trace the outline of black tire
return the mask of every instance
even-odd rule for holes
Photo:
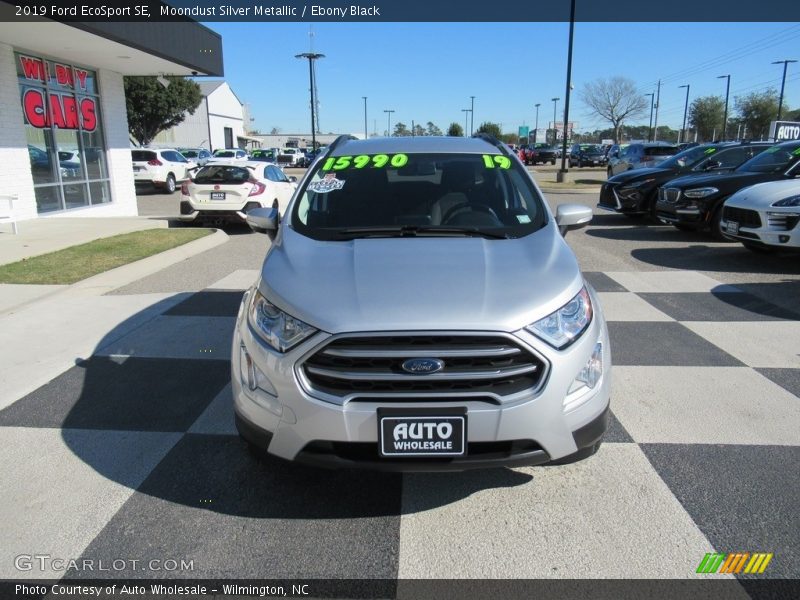
[[[551,165],[555,165],[556,163],[555,159],[551,160],[550,163]]]
[[[164,187],[165,191],[169,194],[173,194],[176,190],[176,181],[175,176],[171,173],[169,173],[166,179],[165,185]]]
[[[713,214],[709,224],[710,226],[710,233],[715,240],[721,242],[732,242],[724,236],[721,225],[722,219],[722,208],[724,203],[724,199],[722,199]]]
[[[747,242],[742,242],[743,246],[749,250],[757,254],[772,254],[777,252],[777,248],[769,246]]]

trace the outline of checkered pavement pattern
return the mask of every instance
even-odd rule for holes
[[[193,561],[193,571],[138,571],[131,567],[109,573],[68,573],[69,577],[324,578],[690,578],[707,552],[771,552],[775,555],[764,577],[800,578],[800,476],[800,316],[696,272],[594,272],[584,274],[598,292],[609,324],[614,365],[611,426],[597,455],[573,465],[433,474],[405,474],[317,470],[271,458],[260,460],[248,453],[234,431],[229,378],[230,339],[243,290],[257,277],[255,271],[236,271],[207,290],[165,302],[162,313],[108,335],[90,356],[0,411],[0,523],[0,578],[63,576],[50,570],[21,573],[13,567],[13,556],[36,553],[65,558],[163,560]]]

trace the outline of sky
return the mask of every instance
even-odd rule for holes
[[[569,23],[322,23],[203,23],[223,36],[225,78],[253,117],[252,128],[266,134],[275,127],[282,133],[310,133],[308,62],[294,56],[312,49],[325,55],[316,65],[320,131],[327,133],[364,133],[364,100],[367,96],[368,130],[382,135],[387,127],[387,109],[392,109],[391,122],[426,124],[429,120],[445,132],[451,122],[463,124],[474,95],[474,127],[485,121],[499,122],[506,133],[526,124],[533,130],[538,102],[540,130],[553,120],[553,98],[557,96],[557,120],[563,120]],[[656,91],[657,80],[662,79],[658,124],[681,129],[686,89],[678,86],[689,84],[689,104],[694,98],[714,94],[724,97],[726,80],[716,77],[731,74],[730,109],[732,114],[735,96],[780,87],[783,68],[772,61],[800,58],[800,23],[580,23],[575,23],[570,118],[581,133],[611,126],[585,108],[578,94],[586,82],[620,75],[633,80],[643,95]],[[792,109],[800,107],[800,62],[789,65],[784,100]],[[628,125],[648,124],[649,110],[643,117]]]

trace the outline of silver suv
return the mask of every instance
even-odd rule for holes
[[[388,470],[461,470],[480,467],[515,466],[578,460],[596,452],[607,426],[611,367],[608,334],[597,296],[584,279],[563,234],[588,224],[592,209],[578,205],[561,205],[554,219],[536,184],[517,157],[493,138],[416,137],[357,140],[343,136],[328,148],[302,180],[282,220],[276,209],[254,209],[247,215],[250,226],[273,237],[257,283],[244,295],[233,336],[232,385],[237,426],[246,442],[283,458],[328,467],[363,467]]]

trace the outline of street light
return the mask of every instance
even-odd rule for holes
[[[471,113],[471,109],[461,109],[463,110],[461,111],[465,113],[465,121],[464,136],[467,137],[468,114]]]
[[[551,99],[554,104],[554,108],[553,131],[553,144],[555,147],[557,140],[556,117],[557,107],[557,102],[561,99],[556,97]]]
[[[788,64],[797,62],[797,60],[785,60],[781,61],[775,61],[771,64],[784,64],[782,81],[780,94],[779,101],[777,118],[778,122],[781,118],[782,112],[782,107],[787,69]],[[776,136],[777,134],[777,126],[776,128]]]
[[[393,109],[386,109],[382,112],[388,113],[387,118],[387,136],[391,136],[391,114],[396,111]]]
[[[475,96],[470,96],[471,100],[470,117],[470,136],[474,135],[473,134],[474,122],[474,102]]]
[[[723,125],[722,141],[726,141],[727,133],[727,124],[728,104],[729,100],[730,80],[730,74],[726,75],[721,75],[716,78],[727,78],[726,89],[726,94]]]
[[[308,59],[309,63],[310,95],[311,93],[311,122],[312,144],[312,150],[316,151],[316,140],[315,136],[316,126],[315,120],[314,75],[313,62],[320,58],[325,58],[324,54],[309,52],[295,55],[295,58],[304,58]]]
[[[677,87],[682,88],[686,88],[686,93],[684,113],[683,122],[683,127],[680,134],[679,133],[679,138],[678,143],[682,142],[681,141],[681,136],[685,135],[687,114],[688,108],[688,100],[690,88],[690,84],[682,85]]]
[[[366,97],[362,97],[364,101],[364,122],[365,140],[368,139],[367,113],[367,97],[365,96]]]
[[[534,136],[533,143],[536,144],[537,140],[538,123],[540,102],[535,104],[536,112],[535,123]]]
[[[649,93],[643,95],[651,97],[650,117],[648,131],[648,142],[652,141],[652,126],[653,112],[655,93]]]

